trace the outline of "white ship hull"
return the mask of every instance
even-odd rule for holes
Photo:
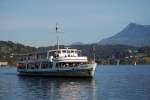
[[[93,77],[95,73],[96,67],[96,63],[92,64],[88,64],[82,65],[78,67],[74,67],[62,68],[54,68],[38,69],[18,69],[18,75],[33,76],[51,76],[66,77]]]

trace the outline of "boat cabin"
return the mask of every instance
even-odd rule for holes
[[[22,66],[23,68],[30,69],[39,69],[43,68],[42,69],[55,67],[56,68],[71,67],[75,67],[76,65],[76,67],[82,64],[86,64],[88,61],[87,57],[81,55],[81,51],[76,49],[71,49],[65,48],[67,49],[62,49],[50,50],[47,52],[39,52],[27,54],[22,56],[21,61],[18,65],[18,67]]]
[[[70,49],[66,48],[68,49],[62,49],[50,50],[48,53],[49,57],[52,56],[55,58],[58,57],[76,57],[81,56],[81,51],[76,49]]]
[[[45,59],[47,58],[47,52],[34,52],[36,53],[23,54],[20,60],[22,61],[26,61],[29,60],[27,61],[32,60]]]

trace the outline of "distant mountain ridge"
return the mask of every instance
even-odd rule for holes
[[[84,45],[84,43],[80,42],[74,42],[70,45]]]
[[[131,23],[127,25],[122,31],[111,37],[101,40],[98,44],[104,45],[109,44],[114,45],[119,44],[124,45],[137,46],[141,47],[142,46],[150,46],[150,25],[142,25],[134,23]]]
[[[28,53],[36,51],[36,48],[35,47],[27,46],[24,45],[19,43],[15,43],[11,41],[4,41],[0,40],[0,58],[4,56],[2,55],[9,55],[13,53],[14,54]]]

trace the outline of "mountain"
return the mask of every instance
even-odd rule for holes
[[[36,51],[37,51],[37,48],[29,46],[25,46],[25,45],[19,43],[15,43],[11,41],[1,41],[0,39],[0,61],[6,61],[9,63],[7,64],[14,65],[15,65],[20,58],[19,57],[20,54],[29,53]]]
[[[107,44],[115,45],[116,44],[126,45],[135,46],[141,47],[142,46],[150,46],[150,25],[142,25],[134,23],[131,23],[127,25],[122,31],[111,37],[101,40],[98,44],[104,45]]]
[[[34,47],[26,46],[22,44],[18,43],[15,43],[11,41],[0,41],[0,58],[4,57],[2,56],[7,56],[11,54],[17,54],[28,53],[36,51],[36,48]]]
[[[74,42],[70,45],[84,45],[84,43],[80,42]]]

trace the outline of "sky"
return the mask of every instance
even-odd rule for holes
[[[112,36],[120,31],[127,25],[132,22],[134,23],[146,25],[150,25],[150,0],[0,0],[0,40],[8,41],[12,41],[14,42],[37,47],[55,45],[56,41],[57,35],[59,36],[60,44],[68,45],[74,42],[92,43],[96,43],[105,38]],[[60,24],[59,25],[59,33],[56,33],[55,30],[56,23]]]

